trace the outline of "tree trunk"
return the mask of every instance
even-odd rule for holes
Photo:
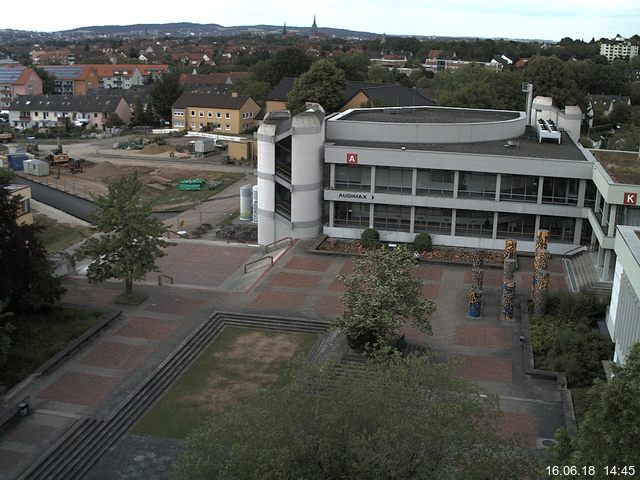
[[[125,279],[125,291],[126,295],[131,295],[132,293],[133,282],[132,278],[129,278]]]

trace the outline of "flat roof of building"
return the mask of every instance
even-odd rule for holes
[[[520,118],[520,112],[454,108],[446,107],[432,107],[404,108],[386,107],[388,108],[357,109],[340,116],[334,120],[341,120],[365,122],[396,123],[435,123],[439,124],[446,123],[482,123],[506,121]]]
[[[533,158],[588,161],[582,152],[569,137],[566,133],[562,134],[561,145],[554,141],[545,140],[538,142],[535,132],[532,127],[527,127],[525,135],[510,141],[497,141],[466,143],[450,143],[436,144],[432,143],[414,144],[379,142],[364,142],[341,140],[332,141],[328,138],[327,143],[339,146],[368,147],[401,150],[403,146],[408,150],[418,150],[444,152],[490,155],[498,155]]]
[[[628,184],[640,184],[640,163],[639,154],[634,152],[627,152],[607,150],[591,150],[591,152],[598,161],[604,168],[612,179],[617,183]]]

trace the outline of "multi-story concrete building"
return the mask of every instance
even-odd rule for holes
[[[607,317],[607,326],[615,346],[614,361],[623,364],[631,348],[635,343],[640,342],[640,228],[631,226],[617,226],[618,231],[615,240],[615,252],[617,257],[613,284],[612,295]]]
[[[19,95],[35,95],[42,94],[42,82],[40,78],[33,69],[20,66],[12,66],[10,67],[0,67],[0,109],[4,110],[8,108],[12,100]]]
[[[264,245],[283,237],[306,238],[324,233],[332,237],[359,238],[364,228],[376,228],[384,241],[411,242],[417,233],[428,232],[436,244],[502,250],[505,239],[517,239],[519,251],[534,252],[536,230],[549,229],[551,238],[549,250],[558,255],[581,245],[590,245],[602,279],[610,280],[613,276],[615,227],[619,224],[640,225],[640,182],[630,183],[611,174],[617,161],[600,161],[600,152],[593,153],[578,144],[581,111],[575,106],[559,112],[546,97],[535,99],[529,120],[524,112],[433,107],[353,109],[325,118],[317,107],[292,118],[284,113],[269,114],[258,132],[258,242]]]
[[[180,130],[186,130],[227,134],[240,134],[255,125],[255,119],[260,110],[260,106],[250,97],[234,93],[230,95],[218,94],[183,93],[174,104],[172,108],[172,128]]]
[[[18,198],[18,206],[16,214],[16,222],[20,225],[31,225],[34,221],[33,213],[31,209],[31,187],[27,185],[16,184],[12,184],[5,187],[9,192],[11,198]]]
[[[639,49],[638,45],[634,45],[623,37],[618,35],[613,39],[600,44],[600,54],[606,57],[609,61],[613,61],[616,58],[631,58],[638,55]]]

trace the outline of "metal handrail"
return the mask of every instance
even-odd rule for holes
[[[269,253],[270,249],[270,247],[272,247],[283,241],[288,241],[290,245],[293,241],[292,237],[284,237],[269,244],[265,245],[265,253]]]
[[[163,285],[162,280],[163,277],[168,279],[169,280],[171,285],[175,284],[174,283],[174,278],[168,275],[167,275],[162,274],[158,275],[158,285],[161,286]]]
[[[247,268],[249,266],[255,264],[264,260],[270,260],[270,266],[274,265],[274,260],[273,256],[264,256],[266,257],[261,257],[261,258],[254,261],[248,263],[244,265],[244,274],[248,273]]]
[[[568,258],[573,256],[578,253],[585,251],[589,250],[588,249],[585,245],[580,245],[564,253],[563,254],[563,258]]]

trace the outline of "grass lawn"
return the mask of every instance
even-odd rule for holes
[[[45,314],[18,315],[8,320],[17,329],[11,334],[12,346],[6,365],[0,371],[0,385],[10,388],[19,382],[47,360],[95,324],[100,316],[100,312],[94,312],[59,308]]]
[[[226,327],[213,343],[207,347],[191,366],[162,398],[142,419],[133,430],[137,432],[160,436],[183,439],[205,420],[210,414],[219,412],[266,386],[281,385],[289,380],[287,371],[290,361],[300,354],[306,354],[317,339],[317,335],[310,335],[260,331]]]
[[[41,231],[37,233],[37,237],[41,240],[46,250],[51,254],[64,249],[80,241],[89,236],[90,232],[90,228],[77,225],[63,224],[58,222],[43,215],[36,214],[34,223],[38,226],[42,227]]]

